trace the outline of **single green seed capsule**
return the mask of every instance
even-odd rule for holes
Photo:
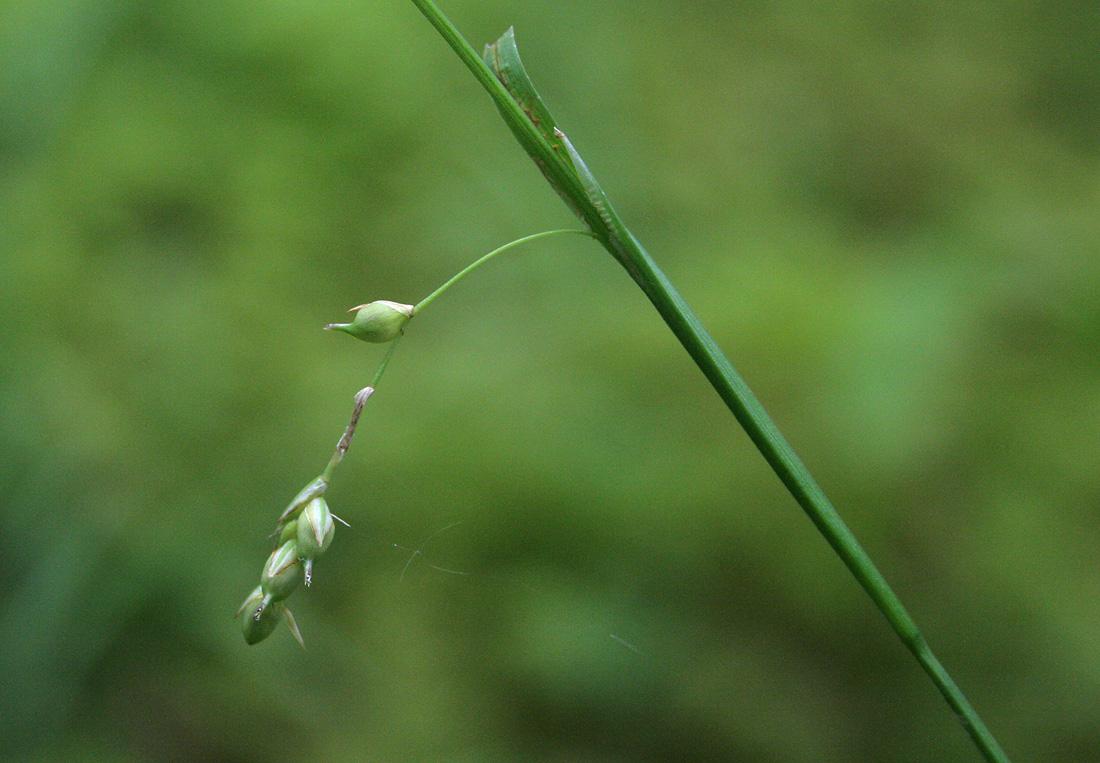
[[[297,542],[293,539],[287,541],[273,552],[265,565],[261,578],[263,597],[256,614],[258,618],[270,603],[286,599],[303,580],[303,568],[297,553]]]
[[[316,498],[307,505],[297,521],[297,542],[298,554],[300,558],[315,558],[324,552],[330,545],[334,535],[335,526],[332,515],[326,501],[322,498]]]
[[[242,631],[247,644],[252,645],[256,644],[268,637],[274,630],[282,619],[284,609],[279,605],[265,608],[257,617],[255,613],[264,597],[261,587],[257,587],[248,597],[237,612],[237,616],[241,618]]]
[[[247,644],[254,645],[265,639],[275,630],[282,618],[282,611],[276,606],[271,606],[262,611],[258,618],[247,612],[242,619],[242,631]]]
[[[379,300],[352,308],[357,313],[350,324],[329,324],[324,328],[338,330],[365,341],[375,343],[385,343],[397,338],[401,334],[404,327],[413,316],[414,306],[383,300]]]
[[[331,543],[334,535],[335,525],[326,501],[319,497],[312,500],[305,508],[297,520],[297,553],[303,561],[305,584],[310,586],[313,560],[327,549]]]

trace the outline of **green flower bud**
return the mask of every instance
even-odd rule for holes
[[[305,583],[308,587],[311,582],[313,560],[328,548],[333,538],[335,526],[333,518],[325,500],[319,497],[309,502],[297,520],[297,554],[303,560]]]
[[[237,616],[241,617],[242,631],[247,644],[252,645],[256,644],[268,637],[274,630],[282,618],[283,611],[280,606],[266,607],[257,618],[256,611],[265,597],[262,588],[258,586],[248,597],[237,612]]]
[[[256,614],[258,620],[270,603],[280,601],[288,597],[303,580],[303,568],[297,554],[297,544],[295,540],[289,540],[273,552],[265,565],[261,578],[261,585],[263,596]]]
[[[352,308],[349,312],[358,311],[350,324],[329,324],[324,328],[342,331],[364,341],[375,343],[383,343],[391,341],[399,336],[407,323],[413,316],[414,306],[383,300],[379,300]]]

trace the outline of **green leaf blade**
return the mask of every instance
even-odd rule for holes
[[[524,67],[515,41],[514,28],[510,27],[496,42],[485,46],[483,59],[490,70],[525,114],[544,141],[562,161],[571,172],[577,174],[553,116],[539,95]],[[535,163],[554,189],[576,215],[584,221],[588,221],[572,196],[563,189],[543,157],[542,152],[533,142],[530,135],[509,123],[510,128],[518,141]]]

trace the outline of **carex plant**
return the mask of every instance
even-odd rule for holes
[[[748,435],[766,461],[885,618],[892,629],[928,675],[986,760],[1007,763],[1007,756],[951,676],[931,650],[910,614],[755,396],[669,280],[617,214],[599,183],[535,91],[520,59],[512,29],[479,56],[431,0],[411,0],[491,96],[503,120],[555,190],[585,225],[584,231],[546,231],[514,241],[477,260],[416,306],[380,301],[358,307],[351,323],[329,326],[367,341],[392,342],[371,384],[358,394],[352,419],[325,471],[298,494],[277,522],[277,544],[262,572],[260,583],[241,608],[245,638],[252,644],[268,636],[283,618],[300,638],[285,600],[302,582],[309,584],[313,563],[331,543],[334,527],[324,496],[334,469],[345,453],[362,407],[380,377],[408,321],[449,286],[485,260],[517,244],[558,233],[580,233],[593,237],[616,259],[639,286]]]
[[[297,621],[285,601],[302,585],[311,586],[314,562],[331,546],[339,519],[331,511],[325,496],[335,471],[348,450],[364,407],[382,376],[409,321],[441,294],[474,269],[495,256],[523,243],[561,234],[593,235],[587,231],[566,229],[541,232],[512,241],[474,261],[416,305],[378,300],[351,308],[354,315],[350,322],[330,324],[324,328],[344,333],[369,343],[390,344],[370,383],[356,394],[352,415],[325,469],[298,492],[278,519],[272,537],[276,538],[275,547],[262,567],[259,585],[250,593],[237,611],[245,641],[251,645],[264,640],[285,620],[296,641],[305,646]]]

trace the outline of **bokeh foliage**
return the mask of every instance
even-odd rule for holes
[[[0,414],[0,745],[14,761],[321,761],[932,761],[977,759],[949,712],[624,274],[593,243],[559,239],[504,256],[444,296],[412,324],[328,496],[335,512],[350,522],[294,604],[310,650],[303,653],[285,631],[249,649],[231,619],[270,547],[266,536],[287,500],[322,467],[381,351],[318,329],[371,298],[415,302],[477,255],[520,235],[573,223],[477,86],[407,2],[222,2],[11,0],[0,7]],[[534,1],[443,6],[476,45],[515,25],[529,72],[625,218],[701,315],[869,549],[1011,757],[1055,763],[1100,759],[1100,554],[1100,9],[1088,2],[594,3]]]

